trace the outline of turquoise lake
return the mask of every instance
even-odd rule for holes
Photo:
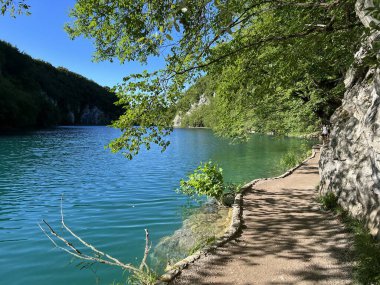
[[[113,154],[103,148],[109,141],[119,135],[119,131],[106,127],[60,127],[55,129],[0,136],[0,284],[15,285],[74,285],[107,284],[123,280],[122,270],[101,265],[95,265],[85,269],[79,262],[53,246],[38,227],[38,223],[44,218],[61,233],[60,220],[60,198],[64,194],[63,205],[66,223],[80,236],[87,241],[124,262],[138,263],[142,256],[145,242],[144,228],[149,229],[153,248],[162,237],[170,235],[182,226],[182,215],[187,199],[174,191],[178,186],[180,181],[202,161],[213,160],[223,168],[226,181],[243,183],[261,177],[268,177],[280,174],[279,163],[281,158],[287,151],[299,148],[301,144],[308,143],[303,140],[254,135],[248,143],[231,145],[228,141],[215,137],[209,129],[177,129],[170,135],[171,144],[165,153],[154,147],[149,151],[144,151],[131,161],[118,154]]]

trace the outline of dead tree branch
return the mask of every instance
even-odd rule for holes
[[[139,269],[142,270],[143,270],[144,266],[147,270],[148,268],[148,267],[146,263],[146,260],[148,256],[150,250],[149,239],[149,233],[147,229],[145,229],[145,233],[146,235],[145,239],[146,243],[145,246],[144,255],[141,263]]]
[[[42,219],[43,224],[39,223],[38,225],[42,231],[53,244],[54,246],[67,253],[79,259],[94,262],[115,266],[119,267],[125,270],[135,273],[139,273],[143,272],[144,268],[148,269],[146,262],[150,250],[149,241],[149,233],[147,229],[145,229],[146,237],[146,241],[143,259],[139,267],[134,266],[128,263],[127,264],[122,262],[116,258],[100,250],[94,246],[85,241],[66,225],[64,218],[63,207],[63,194],[61,200],[61,223],[64,229],[78,242],[90,251],[93,255],[86,254],[75,247],[73,243],[69,242],[66,238],[56,232],[49,223]],[[60,246],[58,240],[65,245]]]

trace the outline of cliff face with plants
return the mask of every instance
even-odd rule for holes
[[[203,108],[204,106],[208,106],[210,104],[210,100],[206,96],[202,94],[199,98],[199,100],[198,101],[191,104],[190,109],[185,112],[180,111],[176,115],[173,121],[173,126],[176,127],[205,127],[207,126],[204,121],[204,112]]]
[[[378,43],[380,39],[380,33],[377,27],[379,23],[374,17],[374,13],[368,13],[374,5],[373,0],[359,0],[356,4],[357,13],[364,26],[369,30],[363,40],[363,44],[355,56],[355,62],[347,74],[345,80],[346,91],[342,106],[336,110],[331,119],[332,129],[330,142],[322,151],[320,164],[321,180],[321,193],[332,191],[338,196],[340,205],[351,212],[353,216],[366,220],[372,235],[380,237],[380,111],[380,71],[376,63],[379,58]]]
[[[173,114],[175,114],[173,121],[173,127],[213,127],[210,119],[212,106],[211,107],[211,102],[214,95],[214,85],[210,78],[205,76],[198,79],[196,83],[191,86],[186,92],[184,92],[182,97],[176,105],[172,108]]]
[[[118,117],[120,110],[113,103],[117,97],[109,90],[79,75],[60,67],[56,68],[48,63],[34,59],[8,44],[0,40],[0,129],[35,128],[46,127],[56,125],[75,125],[79,124],[92,125],[107,124]]]

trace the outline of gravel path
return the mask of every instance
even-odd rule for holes
[[[289,176],[276,180],[263,181],[257,184],[252,189],[245,191],[243,209],[243,229],[241,235],[236,239],[196,262],[183,271],[172,283],[177,285],[192,284],[229,284],[344,284],[352,284],[351,275],[352,267],[349,261],[351,239],[341,224],[334,218],[332,214],[321,211],[318,205],[314,200],[317,194],[316,186],[319,182],[318,164],[319,158],[319,150],[315,156]]]

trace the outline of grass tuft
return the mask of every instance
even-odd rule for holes
[[[354,281],[358,284],[380,285],[380,244],[369,232],[364,221],[353,217],[338,204],[338,199],[333,192],[328,192],[327,194],[319,197],[318,200],[324,210],[328,210],[334,212],[344,224],[347,229],[353,234],[354,238],[353,260],[354,262]]]
[[[339,206],[338,202],[338,198],[336,196],[333,192],[329,192],[322,196],[319,196],[317,200],[321,204],[322,208],[322,209],[330,211],[336,211]]]
[[[281,171],[285,171],[294,167],[300,164],[301,163],[310,156],[311,156],[312,152],[309,145],[305,144],[303,144],[297,149],[291,150],[284,154],[281,158],[279,166],[280,166],[281,170]]]
[[[127,284],[132,285],[154,285],[158,279],[159,278],[157,274],[152,270],[148,268],[144,269],[146,270],[137,271],[139,272],[134,272],[128,279],[128,280]]]

